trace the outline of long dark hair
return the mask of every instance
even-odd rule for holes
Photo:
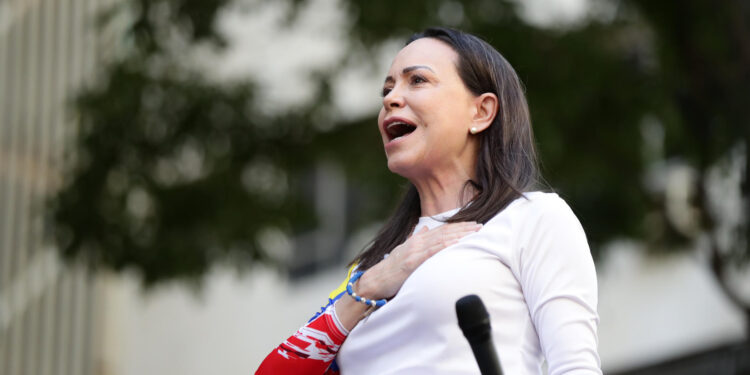
[[[477,191],[470,203],[446,221],[450,222],[473,221],[485,223],[506,207],[509,203],[536,186],[538,174],[537,162],[529,112],[522,85],[515,71],[502,55],[489,44],[476,36],[448,28],[431,28],[410,37],[406,45],[420,38],[433,38],[447,43],[458,55],[457,70],[462,81],[473,94],[494,93],[499,98],[499,109],[491,126],[477,135],[480,144],[476,168],[476,181],[467,181],[466,187],[472,187]],[[410,183],[403,200],[370,245],[352,262],[358,264],[359,270],[365,270],[378,263],[386,254],[405,241],[413,230],[421,214],[420,199],[415,186]]]

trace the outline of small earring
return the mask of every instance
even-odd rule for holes
[[[478,133],[478,129],[475,127],[471,127],[470,129],[470,133],[473,135],[477,134]]]

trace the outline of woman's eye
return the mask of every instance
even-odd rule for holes
[[[382,96],[384,97],[388,95],[389,92],[390,94],[391,88],[384,87],[382,90],[381,95]]]
[[[417,84],[427,82],[427,80],[423,77],[419,75],[413,75],[411,78],[411,83],[413,84]]]

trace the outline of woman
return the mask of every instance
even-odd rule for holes
[[[347,291],[333,291],[328,305],[305,326],[274,350],[259,367],[258,374],[469,374],[479,372],[472,353],[457,324],[454,301],[468,294],[479,294],[489,310],[495,345],[505,374],[541,374],[542,362],[546,359],[549,374],[601,374],[597,346],[597,289],[595,271],[583,229],[566,203],[554,193],[531,192],[536,180],[534,143],[526,101],[518,77],[506,60],[491,46],[475,36],[449,29],[436,28],[414,35],[394,59],[383,85],[383,104],[377,120],[390,169],[412,182],[405,198],[368,249],[357,258]]]

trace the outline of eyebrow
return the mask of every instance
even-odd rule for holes
[[[420,69],[426,69],[431,71],[435,73],[433,69],[428,66],[424,65],[413,65],[415,66],[410,66],[405,68],[402,70],[402,74],[406,74],[412,71]],[[395,81],[393,77],[392,76],[388,76],[384,79],[386,83],[393,82]]]

